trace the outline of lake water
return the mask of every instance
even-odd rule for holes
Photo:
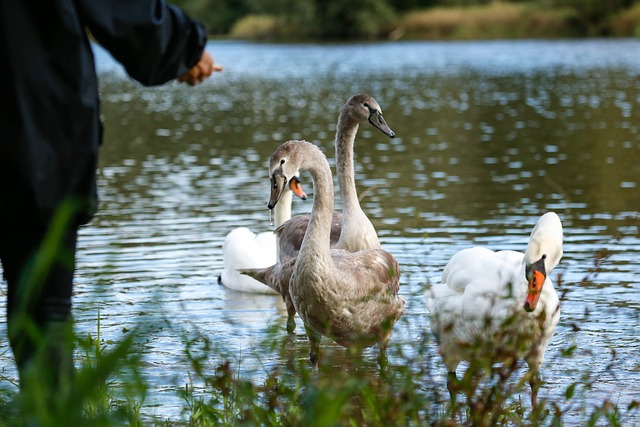
[[[378,230],[384,248],[396,256],[401,267],[401,293],[407,300],[406,315],[395,327],[392,344],[411,352],[411,345],[429,328],[424,292],[456,251],[474,245],[523,251],[536,218],[549,209],[559,213],[565,228],[564,258],[552,275],[559,293],[564,293],[560,324],[546,354],[540,396],[561,400],[565,390],[588,370],[594,382],[584,404],[594,405],[608,399],[624,408],[640,395],[640,43],[635,40],[563,41],[413,42],[350,44],[275,45],[238,42],[211,42],[208,49],[225,70],[194,89],[176,83],[149,89],[132,82],[104,51],[96,49],[106,132],[100,168],[101,209],[91,225],[82,230],[74,302],[77,332],[95,334],[99,309],[102,339],[119,341],[131,327],[143,326],[149,335],[140,345],[151,390],[143,414],[179,420],[182,403],[175,391],[189,381],[182,330],[198,330],[238,359],[246,376],[259,375],[260,366],[283,362],[259,345],[268,326],[279,325],[283,337],[286,313],[278,297],[232,292],[218,285],[224,236],[235,227],[248,226],[255,231],[269,231],[267,159],[280,142],[297,137],[319,144],[333,163],[333,140],[338,110],[350,95],[365,91],[376,98],[397,138],[391,140],[368,126],[361,126],[356,143],[356,176],[363,207]],[[1,342],[0,361],[8,376],[15,373],[5,339]],[[638,411],[624,414],[623,425],[640,425]],[[309,212],[312,201],[294,201],[294,213]],[[306,351],[306,339],[298,318],[298,345]],[[572,343],[578,347],[571,358],[559,356]],[[309,176],[302,176],[308,194],[313,193]],[[363,356],[375,361],[375,349]],[[438,380],[445,386],[445,368]],[[7,336],[3,317],[0,334]]]

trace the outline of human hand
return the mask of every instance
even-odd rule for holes
[[[210,76],[214,72],[222,72],[222,66],[216,65],[215,66],[213,58],[207,51],[203,51],[203,53],[197,64],[193,66],[190,70],[177,78],[178,82],[183,82],[193,86],[203,81]]]

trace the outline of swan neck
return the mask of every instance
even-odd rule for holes
[[[291,208],[292,204],[293,192],[285,189],[279,201],[276,205],[274,209],[274,228],[278,227],[291,218]]]
[[[547,276],[558,265],[563,254],[563,238],[562,225],[557,216],[546,214],[539,220],[531,234],[525,253],[524,260],[527,264],[531,264],[540,260],[544,254],[544,263]]]
[[[344,109],[339,116],[335,142],[336,156],[336,168],[343,211],[346,217],[351,216],[350,213],[361,210],[355,182],[354,157],[354,143],[359,124],[358,122],[350,118]]]
[[[315,257],[319,256],[330,257],[330,237],[334,203],[333,198],[333,182],[330,167],[325,157],[318,151],[315,156],[310,156],[307,167],[313,179],[314,191],[313,205],[308,226],[301,247],[298,259],[310,255]]]

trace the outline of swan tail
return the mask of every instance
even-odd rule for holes
[[[276,292],[279,292],[279,290],[270,278],[272,277],[273,266],[265,268],[253,268],[237,269],[236,271],[241,274],[252,278],[263,284],[267,285]]]

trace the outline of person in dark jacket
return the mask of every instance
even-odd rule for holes
[[[53,393],[72,377],[71,298],[78,227],[90,220],[97,206],[96,173],[102,134],[97,77],[90,40],[95,40],[123,65],[130,76],[144,85],[158,85],[175,79],[193,86],[221,69],[204,49],[207,39],[205,26],[189,17],[180,9],[161,0],[0,0],[0,99],[4,108],[0,118],[0,258],[7,287],[7,320],[10,343],[17,363],[21,388],[29,387],[30,381],[47,381],[52,387]]]

